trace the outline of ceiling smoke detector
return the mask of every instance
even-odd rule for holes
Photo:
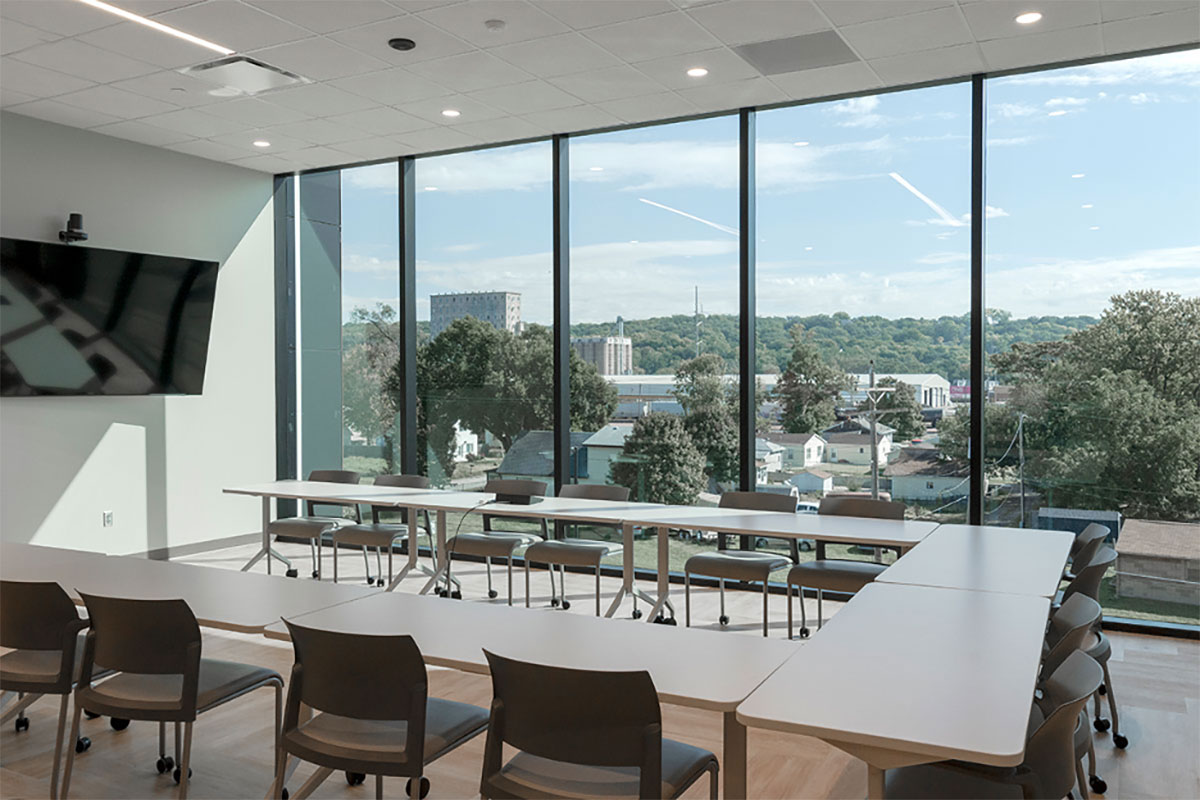
[[[416,44],[414,40],[404,37],[397,37],[389,40],[388,44],[391,48],[402,52],[409,51],[415,48]]]
[[[309,79],[245,56],[234,56],[180,70],[180,72],[214,85],[209,94],[216,96],[249,96],[294,85],[310,83]]]

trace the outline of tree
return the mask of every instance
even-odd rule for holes
[[[893,391],[882,394],[876,405],[876,409],[881,412],[878,421],[895,429],[896,440],[907,440],[923,435],[925,428],[921,408],[917,401],[912,387],[891,377],[885,377],[876,382],[877,387],[893,387]],[[859,410],[867,410],[871,407],[869,400],[865,400],[858,405]]]
[[[351,323],[357,325],[360,335],[344,343],[342,362],[342,385],[343,425],[373,442],[383,439],[383,453],[388,473],[394,471],[394,435],[397,407],[394,394],[386,390],[386,378],[395,367],[399,357],[399,331],[396,311],[389,305],[380,303],[372,310],[357,308],[351,312]]]
[[[682,406],[684,426],[706,461],[705,472],[714,482],[734,482],[738,476],[738,436],[736,410],[736,395],[731,396],[731,388],[725,379],[726,366],[724,360],[714,354],[705,354],[683,362],[677,369],[673,394]]]
[[[791,433],[806,433],[817,432],[832,423],[835,417],[835,404],[839,392],[852,388],[852,379],[842,371],[826,363],[802,326],[796,324],[791,330],[792,352],[787,366],[775,388],[775,394],[782,407],[781,423],[785,431]]]
[[[688,505],[694,502],[698,494],[705,486],[705,459],[693,443],[680,417],[663,412],[655,412],[638,419],[625,441],[622,454],[610,464],[609,481],[631,489],[631,498],[636,501]]]

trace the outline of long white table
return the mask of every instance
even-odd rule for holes
[[[1028,719],[1040,660],[1049,599],[1027,595],[878,583],[866,586],[814,636],[800,654],[783,665],[740,705],[736,716],[745,726],[815,736],[867,762],[869,798],[883,798],[884,769],[949,759],[1003,766],[1019,765],[1023,757]]]
[[[1053,597],[1057,591],[1074,536],[1070,532],[952,524],[941,526],[876,579],[881,582]]]
[[[736,708],[763,680],[801,649],[795,642],[735,636],[705,630],[638,625],[581,615],[538,612],[483,603],[458,602],[404,593],[377,593],[365,598],[289,619],[307,626],[350,633],[378,635],[411,634],[428,663],[480,674],[488,672],[484,649],[518,660],[564,667],[600,670],[648,670],[663,702],[722,712],[724,723],[722,767],[726,799],[746,798],[746,729],[736,718]],[[267,637],[287,639],[286,627],[281,623],[266,627]]]

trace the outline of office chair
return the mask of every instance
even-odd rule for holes
[[[270,522],[268,526],[268,532],[277,536],[286,536],[309,540],[313,565],[312,577],[320,580],[322,575],[321,540],[325,533],[339,527],[361,521],[357,505],[323,501],[306,501],[306,516],[277,519]],[[359,473],[345,470],[312,470],[306,479],[310,481],[349,484],[358,484],[360,479]],[[339,516],[335,517],[317,515],[315,509],[317,505],[350,506],[354,509],[355,521]],[[296,570],[288,570],[287,577],[296,577]]]
[[[1042,677],[1052,675],[1071,654],[1081,649],[1090,631],[1100,620],[1103,611],[1097,602],[1081,594],[1075,594],[1051,615],[1043,649],[1044,653],[1041,670]],[[1090,721],[1085,707],[1080,712],[1074,736],[1077,779],[1082,797],[1086,800],[1088,785],[1094,791],[1102,794],[1107,791],[1107,783],[1097,774],[1095,753]],[[1088,780],[1084,780],[1083,761],[1086,756],[1088,764]]]
[[[380,511],[396,510],[390,506],[371,506],[371,522],[346,525],[334,529],[332,536],[334,555],[334,582],[338,583],[338,548],[340,544],[358,545],[362,548],[367,585],[389,586],[393,577],[393,546],[396,539],[407,536],[408,530],[408,509],[399,508],[400,524],[380,522]],[[431,485],[428,477],[412,475],[379,475],[374,480],[375,486],[427,489]],[[436,552],[428,510],[421,509],[420,514],[424,520],[424,528],[436,563]],[[375,549],[377,564],[376,580],[370,575],[367,551],[371,546]],[[386,548],[388,555],[387,584],[382,575],[381,551]],[[420,564],[417,568],[432,576],[432,571]],[[415,547],[416,536],[411,538]]]
[[[1073,540],[1068,561],[1069,567],[1064,571],[1063,580],[1072,581],[1076,576],[1073,570],[1076,564],[1086,566],[1105,543],[1111,531],[1105,526],[1095,523],[1089,523]]]

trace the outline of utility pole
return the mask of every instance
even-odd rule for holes
[[[870,437],[872,473],[872,498],[877,500],[879,496],[878,457],[878,448],[876,442],[877,429],[876,398],[874,390],[875,386],[875,374],[873,358],[869,366],[869,379],[868,396],[870,404]]]
[[[1020,501],[1020,523],[1019,527],[1024,528],[1026,520],[1026,490],[1024,473],[1025,463],[1023,443],[1023,422],[1025,417],[1025,413],[1019,413],[1018,420],[1018,429],[1017,433],[1018,443],[1019,465]]]
[[[698,297],[698,285],[693,288],[695,292],[694,307],[695,335],[695,355],[698,359],[701,353],[701,331],[702,319]]]

